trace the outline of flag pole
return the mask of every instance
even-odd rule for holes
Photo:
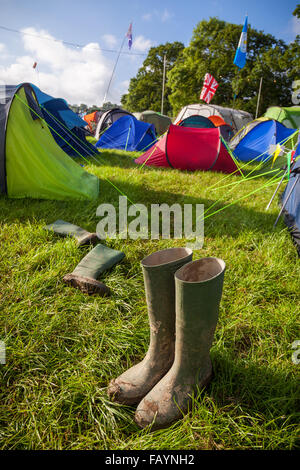
[[[121,46],[118,53],[117,58],[114,65],[110,79],[103,99],[102,106],[104,105],[112,80],[114,73],[116,69],[117,65],[122,49],[123,48],[126,37],[126,35],[125,35],[122,42]]]
[[[244,67],[246,63],[247,51],[247,41],[248,19],[248,13],[246,13],[244,25],[242,31],[236,51],[236,52],[233,63],[237,66],[239,70],[238,72]],[[233,99],[233,103],[235,103],[235,98],[236,100],[237,93],[235,93]],[[239,75],[238,73],[237,75],[237,80],[238,82]],[[238,88],[237,91],[238,93]]]
[[[163,74],[162,91],[161,108],[161,114],[163,114],[164,108],[164,101],[165,85],[165,81],[166,63],[166,54],[164,54],[163,67]]]

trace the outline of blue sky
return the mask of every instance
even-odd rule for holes
[[[130,22],[133,22],[133,45],[130,55],[126,44],[118,62],[107,99],[118,103],[122,94],[126,92],[130,78],[134,77],[145,58],[150,47],[167,42],[180,41],[188,45],[195,27],[200,20],[215,16],[226,21],[242,25],[247,12],[250,25],[283,40],[288,43],[295,39],[296,34],[300,34],[300,22],[292,14],[298,2],[290,0],[282,2],[275,0],[248,1],[226,0],[211,0],[210,2],[198,0],[152,0],[148,2],[141,0],[71,0],[0,0],[0,26],[22,31],[27,34],[18,34],[0,29],[0,81],[7,83],[33,82],[52,95],[63,97],[71,103],[101,104],[107,88],[116,59],[117,53],[102,51],[106,49],[118,51]],[[85,46],[84,48],[63,44],[60,40]],[[38,63],[37,69],[31,68],[34,61]]]

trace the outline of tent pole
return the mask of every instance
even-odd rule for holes
[[[163,67],[163,74],[162,91],[161,108],[161,114],[163,114],[164,108],[164,99],[165,85],[165,81],[166,63],[166,54],[164,54]]]
[[[106,100],[108,93],[112,80],[120,55],[126,38],[126,35],[125,35],[122,42],[116,61],[113,68],[111,76],[109,81],[108,86],[103,99],[102,106],[103,106]]]
[[[275,190],[265,210],[267,211],[269,208],[274,199],[274,198],[276,195],[287,173],[288,169],[289,168],[286,168],[284,173]]]
[[[259,91],[257,104],[256,111],[255,119],[257,118],[258,114],[259,105],[260,101],[261,91],[262,85],[262,81],[263,77],[261,77],[260,80]]]
[[[294,182],[283,204],[282,205],[280,212],[273,226],[274,227],[276,226],[279,219],[290,197],[295,187],[299,180],[300,174],[298,174],[297,177]]]

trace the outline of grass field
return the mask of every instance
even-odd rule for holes
[[[273,225],[279,210],[276,199],[267,213],[265,207],[275,189],[274,185],[255,191],[270,181],[265,177],[242,182],[242,176],[231,176],[223,181],[224,175],[210,172],[187,173],[171,169],[139,168],[132,161],[132,155],[124,152],[101,152],[101,162],[83,163],[88,170],[100,177],[100,198],[92,202],[0,199],[0,340],[5,341],[7,362],[0,366],[0,449],[282,449],[299,449],[299,365],[293,364],[291,344],[299,338],[299,284],[300,264],[289,234],[281,220],[274,230]],[[133,201],[149,205],[155,203],[203,203],[206,209],[219,200],[209,213],[225,208],[205,220],[205,239],[203,248],[193,254],[195,259],[205,256],[216,256],[224,259],[227,267],[219,318],[211,354],[216,374],[208,389],[195,398],[191,412],[169,428],[154,432],[139,429],[133,421],[134,409],[110,402],[105,392],[109,381],[143,358],[148,346],[149,330],[140,260],[157,249],[176,246],[185,246],[186,240],[106,240],[107,245],[125,252],[125,260],[103,276],[101,280],[113,290],[110,298],[89,297],[63,284],[62,277],[73,269],[90,248],[77,248],[74,240],[61,238],[44,230],[43,226],[60,218],[95,232],[97,222],[96,209],[101,202],[119,203],[115,185]],[[236,182],[241,184],[221,187]]]

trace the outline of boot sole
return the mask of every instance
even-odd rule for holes
[[[71,273],[64,276],[63,279],[64,282],[69,285],[80,290],[85,294],[92,295],[96,294],[102,296],[107,296],[111,293],[109,288],[104,284],[99,281],[89,278],[75,275]]]

